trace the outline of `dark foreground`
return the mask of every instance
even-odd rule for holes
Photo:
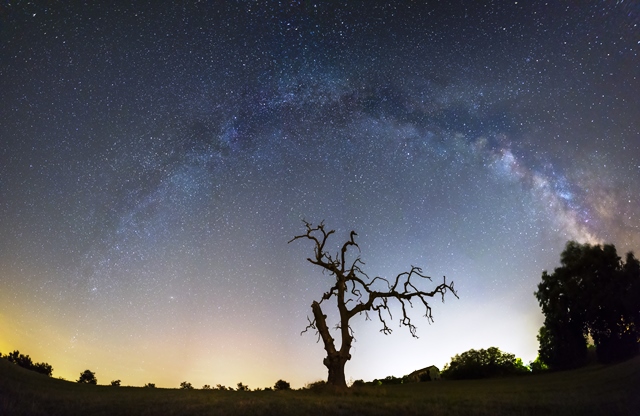
[[[50,378],[18,367],[5,360],[0,360],[0,415],[268,415],[385,415],[389,414],[424,415],[640,415],[640,356],[632,360],[611,366],[594,366],[573,371],[488,380],[464,381],[444,381],[377,387],[369,386],[353,390],[341,395],[309,391],[261,392],[226,392],[198,390],[158,389],[85,385]]]

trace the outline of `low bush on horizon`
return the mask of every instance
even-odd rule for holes
[[[472,349],[453,357],[450,363],[446,365],[441,374],[443,378],[455,380],[470,379],[477,379],[527,374],[531,371],[528,367],[524,365],[521,359],[512,354],[503,352],[498,347],[489,347],[491,348],[476,350]]]
[[[2,355],[0,352],[0,358],[3,358],[10,362],[28,370],[34,371],[41,374],[51,377],[53,372],[53,369],[51,365],[45,362],[41,363],[33,363],[29,355],[25,355],[21,354],[18,350],[16,350],[6,355]]]
[[[79,380],[78,378],[77,383],[84,384],[88,384],[97,385],[97,379],[94,372],[90,371],[88,369],[81,373],[80,372]]]

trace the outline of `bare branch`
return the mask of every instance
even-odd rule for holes
[[[300,335],[302,335],[308,331],[310,329],[315,329],[316,331],[317,338],[316,342],[319,342],[321,338],[320,339],[320,334],[315,324],[315,320],[312,321],[307,315],[307,319],[309,323],[306,328],[302,331],[301,331]]]
[[[432,311],[427,299],[439,294],[444,300],[444,294],[449,290],[454,296],[458,297],[454,289],[452,284],[447,284],[446,279],[431,292],[420,291],[410,280],[413,275],[432,280],[427,276],[423,275],[418,268],[412,267],[411,271],[398,274],[392,287],[388,292],[380,292],[371,290],[365,283],[364,288],[368,295],[368,301],[364,303],[359,303],[349,311],[350,316],[370,309],[378,311],[379,318],[383,326],[382,332],[386,334],[391,333],[381,314],[381,309],[385,309],[390,313],[388,303],[388,299],[394,299],[400,303],[403,315],[400,321],[400,326],[407,326],[412,336],[417,337],[416,332],[416,328],[412,323],[407,313],[407,303],[412,309],[413,305],[412,302],[413,298],[419,298],[425,309],[425,316],[429,323],[433,322]],[[403,286],[403,291],[399,292],[393,289],[399,285]],[[383,303],[375,303],[380,299]]]
[[[386,310],[388,313],[391,319],[393,319],[390,311],[387,305],[386,306],[386,301],[385,299],[385,303],[380,305],[374,306],[370,309],[377,311],[380,322],[383,324],[383,328],[379,331],[387,335],[392,333],[392,331],[387,325],[385,320],[382,315],[382,310]]]
[[[375,277],[371,282],[366,285],[367,287],[371,287],[376,280],[381,280],[385,282],[389,291],[391,291],[391,287],[388,280],[384,278],[380,277]]]
[[[344,243],[341,250],[341,272],[343,272],[344,274],[345,268],[345,255],[347,250],[349,246],[354,246],[360,249],[356,242],[355,244],[354,237],[358,235],[355,231],[351,231],[350,236],[350,240]]]

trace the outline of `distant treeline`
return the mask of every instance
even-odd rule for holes
[[[26,369],[40,373],[45,375],[51,377],[53,372],[53,369],[51,365],[47,363],[34,363],[29,355],[25,355],[21,354],[17,349],[7,355],[0,353],[0,357],[9,361]]]

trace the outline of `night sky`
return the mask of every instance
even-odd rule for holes
[[[418,340],[398,325],[396,308],[390,337],[380,333],[381,323],[354,318],[355,341],[346,380],[401,376],[428,365],[443,366],[457,352],[494,346],[531,362],[537,354],[536,334],[544,319],[533,295],[543,270],[554,270],[566,241],[614,243],[620,253],[640,248],[640,3],[636,1],[391,2],[387,1],[310,1],[130,1],[112,2],[4,1],[0,7],[0,353],[18,350],[54,367],[54,376],[74,380],[87,368],[95,372],[100,385],[120,378],[123,385],[177,387],[181,382],[268,387],[281,377],[297,387],[326,377],[324,350],[313,333],[303,334],[312,302],[331,286],[330,277],[305,260],[313,252],[309,241],[286,242],[304,231],[303,219],[337,230],[332,253],[356,230],[366,273],[389,278],[418,265],[437,282],[453,279],[460,298],[433,299],[433,325],[415,307]]]

